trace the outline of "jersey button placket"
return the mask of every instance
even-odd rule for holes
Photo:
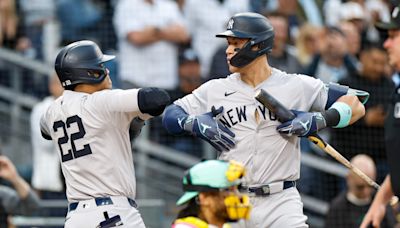
[[[255,128],[254,132],[253,141],[250,145],[251,153],[251,165],[250,167],[251,173],[255,173],[257,171],[255,165],[254,167],[255,161],[254,159],[257,157],[257,150],[258,138],[259,128],[259,124],[257,121],[256,116],[255,118]],[[254,116],[257,111],[258,113],[257,106],[257,102],[255,102],[254,105]],[[251,176],[253,176],[252,174]]]

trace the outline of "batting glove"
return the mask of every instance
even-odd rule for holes
[[[304,112],[293,110],[291,111],[297,116],[294,119],[281,124],[277,127],[277,131],[282,134],[286,134],[290,136],[295,135],[302,137],[307,137],[316,133],[327,126],[326,121],[324,117],[321,113],[317,112]]]
[[[216,149],[221,152],[224,151],[228,151],[234,147],[235,143],[234,139],[235,135],[232,131],[225,127],[219,119],[223,111],[223,107],[216,109],[213,105],[212,111],[204,114],[195,116],[193,115],[188,116],[187,118],[179,123],[184,130],[189,132],[193,135],[202,139],[208,142]]]

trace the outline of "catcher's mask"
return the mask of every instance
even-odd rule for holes
[[[240,193],[237,189],[241,182],[241,178],[244,176],[245,172],[244,166],[239,163],[234,161],[209,160],[197,164],[187,171],[183,179],[183,187],[185,194],[177,201],[177,205],[183,204],[195,197],[201,192],[215,192],[228,191],[229,193],[224,199],[224,203],[226,207],[228,216],[230,221],[236,221],[240,219],[248,219],[250,214],[251,207],[248,196]]]
[[[227,31],[217,34],[216,37],[221,38],[233,37],[237,38],[248,39],[250,40],[240,49],[238,49],[236,54],[231,58],[230,63],[232,66],[239,67],[243,67],[247,65],[251,62],[258,57],[270,52],[272,50],[274,38],[274,30],[268,19],[260,14],[247,12],[248,13],[239,13],[230,18],[227,25]],[[258,50],[252,50],[253,46],[258,46]]]

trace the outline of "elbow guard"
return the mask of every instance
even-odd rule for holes
[[[328,88],[328,97],[325,109],[327,109],[333,105],[341,96],[346,95],[349,89],[349,87],[347,86],[341,85],[334,83],[329,83]]]
[[[170,102],[170,97],[166,91],[162,89],[151,87],[149,88],[143,88],[139,90],[138,95],[138,104],[139,108],[142,113],[150,114],[152,116],[157,116],[162,114],[165,108]]]
[[[369,95],[369,93],[365,91],[353,89],[348,87],[348,86],[341,85],[334,83],[329,83],[329,85],[327,85],[328,91],[328,97],[325,109],[327,109],[333,105],[341,96],[346,95],[353,95],[357,96],[360,101],[364,104],[368,101]]]

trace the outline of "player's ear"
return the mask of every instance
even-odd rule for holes
[[[208,200],[209,198],[206,193],[200,192],[198,196],[196,198],[196,200],[195,198],[197,204],[201,206],[207,206],[209,205]]]

